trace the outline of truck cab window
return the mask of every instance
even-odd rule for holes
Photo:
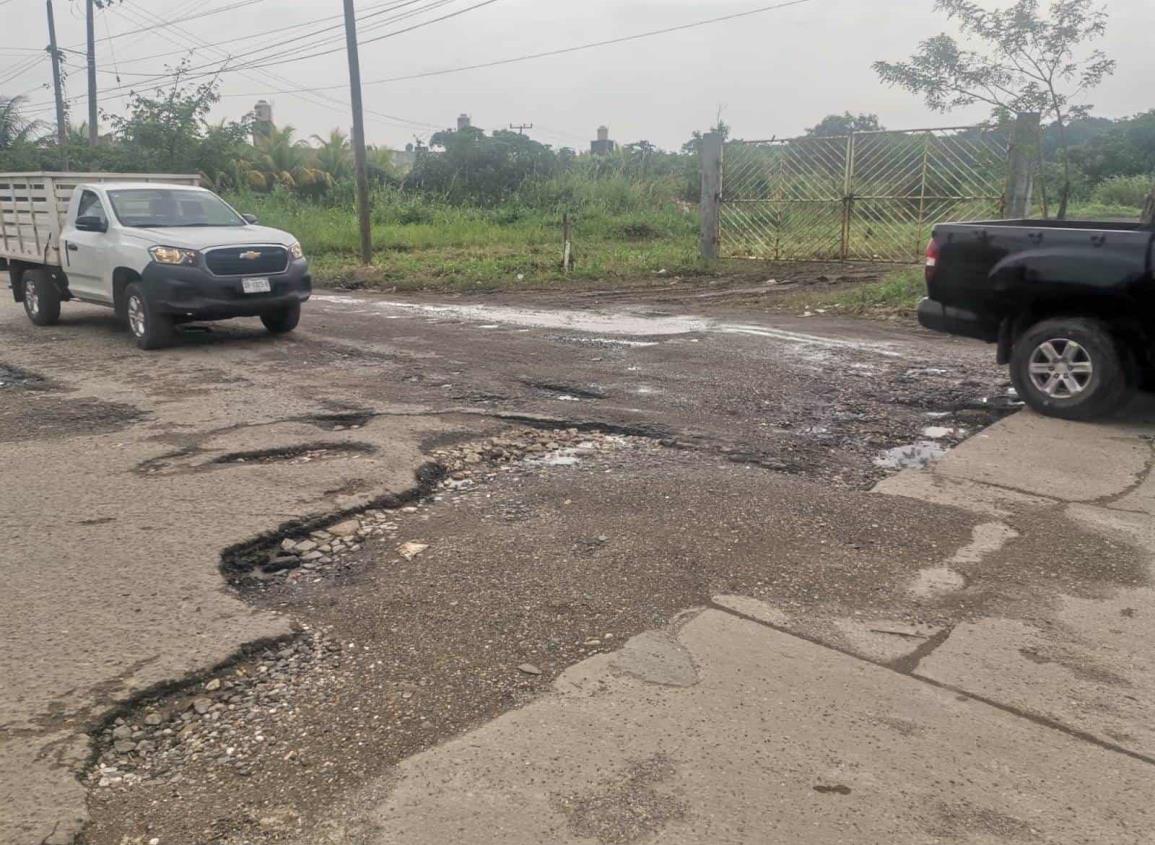
[[[93,191],[84,191],[78,206],[77,217],[95,217],[107,225],[108,219],[106,213],[98,196]]]

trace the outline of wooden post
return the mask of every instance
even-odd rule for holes
[[[720,229],[720,211],[722,195],[722,174],[724,141],[721,133],[707,133],[702,136],[700,156],[701,191],[700,200],[700,255],[706,259],[716,259],[719,255]]]
[[[90,146],[95,146],[99,141],[98,128],[98,115],[94,21],[94,12],[95,0],[86,0],[87,65],[88,99],[88,137]]]
[[[568,211],[563,216],[563,272],[568,274],[572,270],[573,264],[572,237],[571,220]]]
[[[354,4],[354,0],[344,0],[345,23],[353,116],[352,139],[355,163],[355,176],[356,198],[360,232],[360,255],[363,266],[371,264],[372,258],[371,225],[369,203],[369,192],[362,99],[362,90]]]
[[[1023,219],[1030,215],[1034,174],[1034,163],[1037,158],[1036,148],[1039,138],[1040,117],[1039,113],[1019,113],[1013,125],[1009,150],[1009,157],[1007,199],[1005,214],[1008,219]]]

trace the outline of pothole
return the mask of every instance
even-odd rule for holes
[[[373,412],[349,412],[324,415],[316,415],[305,418],[301,421],[311,423],[324,430],[329,431],[357,430],[368,424],[375,417]]]
[[[97,748],[84,780],[97,789],[127,788],[148,780],[180,783],[182,767],[201,759],[214,761],[222,772],[241,777],[251,776],[255,758],[279,741],[283,726],[279,723],[289,709],[285,701],[291,679],[301,673],[329,667],[340,660],[340,644],[308,631],[290,640],[246,648],[237,660],[196,681],[142,696],[92,733]]]
[[[215,465],[253,463],[258,464],[283,463],[298,464],[329,459],[351,455],[362,455],[375,453],[376,448],[366,442],[365,443],[313,444],[225,454],[211,460],[208,464]]]
[[[190,448],[167,454],[140,463],[136,471],[147,476],[202,472],[232,466],[279,464],[300,465],[330,460],[374,454],[378,449],[371,444],[359,442],[317,442],[259,450],[231,452],[207,458],[201,448]]]
[[[522,380],[522,385],[556,395],[556,398],[564,401],[599,400],[606,398],[606,393],[602,388],[595,386],[581,386],[550,382],[543,382],[528,380]]]
[[[0,389],[42,387],[47,385],[47,380],[42,376],[12,365],[0,363]]]
[[[662,448],[652,439],[613,434],[584,432],[576,428],[555,430],[524,427],[483,440],[445,446],[430,453],[436,462],[428,465],[440,472],[393,502],[378,502],[366,508],[330,518],[288,526],[223,557],[226,574],[234,585],[257,589],[282,580],[319,579],[350,571],[357,566],[357,553],[369,539],[392,542],[407,520],[438,498],[437,493],[467,491],[478,483],[478,477],[488,473],[571,467],[604,454],[645,447]],[[396,548],[396,556],[412,560],[426,548],[419,544]]]

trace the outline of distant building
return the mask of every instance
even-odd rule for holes
[[[471,127],[471,118],[469,114],[462,113],[457,119],[457,130],[460,131]]]
[[[255,146],[260,140],[271,137],[273,126],[273,109],[270,103],[262,99],[255,104],[253,111],[254,116],[253,127],[253,140]]]
[[[591,142],[591,153],[595,155],[607,155],[613,153],[617,147],[616,142],[609,138],[609,128],[605,126],[600,126],[597,130],[597,139]]]

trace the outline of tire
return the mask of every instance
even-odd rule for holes
[[[49,273],[43,270],[26,270],[23,275],[23,304],[27,315],[32,322],[39,326],[48,326],[56,324],[59,320],[61,300],[59,291]]]
[[[125,291],[125,312],[127,325],[139,348],[146,350],[155,350],[171,345],[175,337],[174,322],[166,315],[156,313],[149,302],[142,285],[135,282],[128,285]]]
[[[1111,334],[1105,324],[1095,319],[1070,317],[1043,320],[1027,329],[1015,342],[1011,360],[1011,379],[1019,395],[1029,407],[1044,415],[1071,420],[1090,420],[1113,414],[1128,399],[1135,380],[1128,353]]]
[[[284,309],[259,315],[262,323],[269,332],[275,334],[283,334],[293,331],[299,323],[301,309],[299,304],[295,304]]]

